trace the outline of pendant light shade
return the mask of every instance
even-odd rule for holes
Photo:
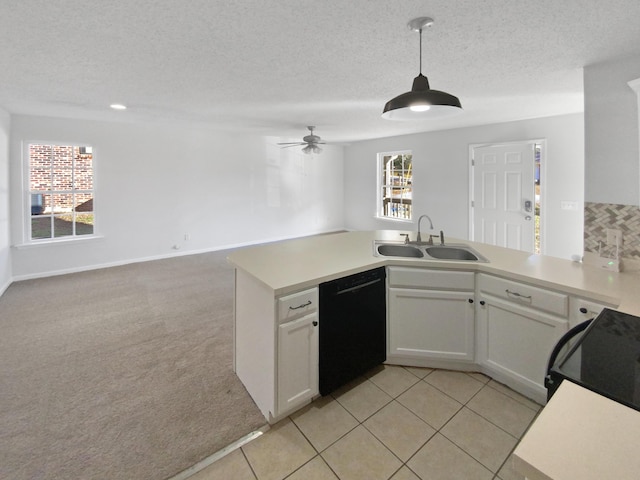
[[[420,71],[418,76],[414,79],[411,91],[401,94],[387,102],[383,111],[382,118],[392,120],[416,120],[432,118],[439,118],[445,116],[454,115],[462,111],[461,103],[457,97],[445,92],[431,89],[427,77],[422,74],[422,28],[433,25],[433,19],[426,17],[420,17],[409,22],[408,26],[411,30],[418,31],[420,35]]]

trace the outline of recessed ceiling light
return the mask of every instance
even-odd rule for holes
[[[127,108],[125,105],[121,104],[111,104],[110,107],[115,110],[126,110]]]

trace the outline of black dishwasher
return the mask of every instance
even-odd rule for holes
[[[326,395],[341,386],[386,360],[386,314],[385,269],[382,267],[320,284],[319,289],[319,310],[320,316],[319,339],[319,388],[321,395]]]

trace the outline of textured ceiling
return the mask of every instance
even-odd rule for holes
[[[582,66],[640,53],[640,1],[636,0],[418,0],[243,0],[227,1],[205,0],[36,0],[4,1],[0,5],[0,105],[10,112],[88,119],[167,122],[184,121],[210,124],[216,128],[282,137],[302,137],[306,125],[317,125],[317,133],[328,141],[340,142],[576,112],[583,110]],[[465,113],[453,118],[406,123],[381,120],[380,115],[385,101],[410,89],[413,77],[418,73],[418,35],[405,27],[409,19],[431,15],[436,23],[423,34],[423,70],[433,87],[459,96]],[[126,112],[114,112],[107,107],[116,101],[130,106]]]

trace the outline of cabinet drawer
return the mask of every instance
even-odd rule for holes
[[[397,267],[389,267],[388,272],[389,286],[394,287],[417,288],[443,289],[452,290],[474,290],[474,272],[449,271],[443,270],[431,270],[419,268]]]
[[[489,294],[512,302],[516,304],[533,308],[549,312],[564,317],[568,317],[568,306],[569,300],[568,295],[501,278],[483,274],[478,274],[478,287],[480,292]]]
[[[296,293],[278,298],[277,303],[278,307],[278,317],[279,323],[285,322],[308,314],[317,310],[318,306],[318,288],[314,288]]]

